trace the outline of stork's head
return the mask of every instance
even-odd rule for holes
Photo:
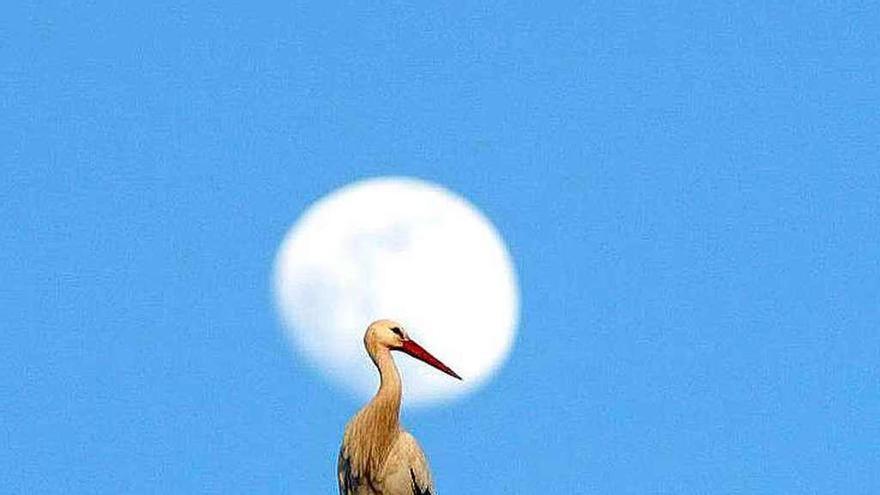
[[[365,334],[364,341],[368,350],[377,347],[383,347],[387,349],[401,351],[426,363],[449,375],[461,380],[461,377],[414,341],[409,336],[400,324],[394,321],[382,319],[370,324]]]

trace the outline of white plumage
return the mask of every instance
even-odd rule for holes
[[[369,326],[363,339],[367,352],[379,371],[381,383],[377,393],[349,422],[346,426],[337,466],[339,493],[345,495],[436,495],[430,470],[424,453],[415,438],[401,427],[399,418],[402,390],[400,376],[391,355],[391,350],[400,350],[427,363],[456,378],[460,377],[413,341],[398,324],[390,320],[379,320]]]

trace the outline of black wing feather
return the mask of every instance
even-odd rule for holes
[[[352,471],[351,461],[349,456],[345,455],[344,447],[340,449],[337,468],[339,492],[340,495],[354,495],[360,484],[358,476],[357,478]]]
[[[430,491],[430,487],[427,487],[423,490],[420,489],[416,480],[413,468],[410,469],[412,484],[412,495],[433,495]]]

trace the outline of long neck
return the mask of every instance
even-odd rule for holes
[[[380,374],[380,388],[365,409],[371,410],[385,420],[381,426],[388,427],[397,432],[402,393],[402,386],[399,373],[389,350],[384,347],[377,347],[370,355]]]
[[[402,390],[401,379],[390,352],[386,347],[378,347],[368,350],[369,354],[379,371],[381,383],[377,393],[358,415],[357,427],[358,431],[358,448],[363,469],[369,472],[376,472],[384,461],[400,429],[399,418]]]

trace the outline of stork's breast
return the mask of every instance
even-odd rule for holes
[[[378,479],[384,493],[390,495],[435,495],[433,481],[426,457],[421,447],[413,436],[407,432],[401,431],[398,435],[382,468]]]

